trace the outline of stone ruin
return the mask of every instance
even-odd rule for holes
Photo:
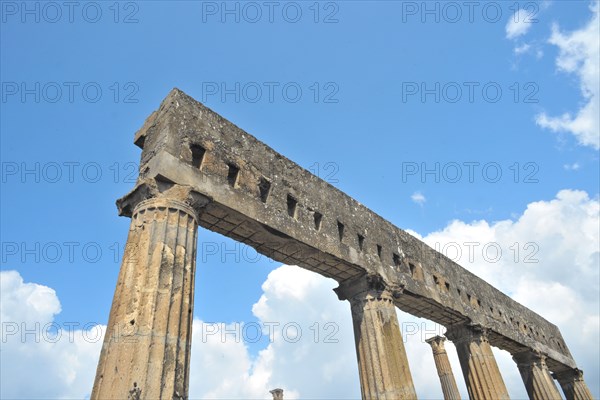
[[[134,143],[142,149],[138,180],[132,191],[116,202],[120,215],[132,218],[91,399],[187,399],[188,395],[197,237],[198,225],[250,246],[274,260],[308,269],[339,282],[336,292],[340,300],[350,301],[362,399],[416,399],[416,395],[395,308],[444,325],[446,338],[455,344],[470,399],[509,399],[509,395],[490,346],[495,346],[511,353],[531,399],[561,399],[555,379],[568,400],[592,399],[590,392],[557,327],[401,229],[264,144],[178,89],[173,89],[135,135]],[[458,389],[444,349],[444,337],[429,339],[445,399],[459,399]]]

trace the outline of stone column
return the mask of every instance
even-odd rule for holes
[[[583,378],[583,371],[577,369],[558,372],[554,372],[554,376],[558,381],[567,400],[593,400],[592,395]]]
[[[505,399],[509,399],[509,395],[487,338],[487,333],[485,329],[478,325],[457,325],[449,327],[445,335],[449,339],[453,341],[456,347],[470,399],[475,400],[485,400],[492,399],[496,400]]]
[[[368,275],[351,282],[342,284],[335,290],[341,300],[350,300],[361,386],[362,398],[366,400],[375,399],[385,400],[416,399],[415,392],[392,294],[379,276]]]
[[[425,341],[430,344],[432,348],[435,363],[439,378],[441,383],[443,395],[445,400],[460,400],[460,395],[444,345],[445,338],[441,336],[436,336]]]
[[[277,388],[270,391],[273,397],[273,400],[284,400],[283,397],[283,390],[279,388]]]
[[[114,399],[187,399],[188,393],[196,250],[197,218],[194,209],[180,201],[164,198],[153,198],[139,203],[133,211],[129,234],[115,292],[91,398],[95,400]]]
[[[513,355],[513,358],[517,364],[520,373],[527,390],[530,400],[562,400],[557,388],[545,362],[545,356],[532,350],[529,350],[524,352]]]

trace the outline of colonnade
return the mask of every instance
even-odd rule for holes
[[[188,399],[190,354],[198,219],[195,209],[183,201],[166,198],[153,198],[138,203],[134,208],[124,257],[118,279],[92,394],[91,400],[121,398],[130,400],[153,399]],[[417,398],[396,312],[395,298],[403,295],[401,288],[388,286],[379,275],[366,275],[349,282],[344,282],[335,290],[339,298],[350,301],[362,398],[396,400]],[[446,337],[455,344],[470,399],[509,399],[508,393],[488,340],[488,331],[479,325],[457,325],[447,327]],[[543,354],[533,351],[512,354],[531,399],[542,400],[561,399],[554,380],[558,381],[567,400],[586,400],[593,399],[579,369],[549,372]],[[444,345],[444,337],[435,337],[429,340],[445,400],[456,400],[460,397]],[[278,389],[271,393],[282,398],[283,392]]]

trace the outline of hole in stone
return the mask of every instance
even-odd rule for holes
[[[481,307],[481,302],[478,298],[477,303],[478,307]]]
[[[439,280],[437,276],[435,275],[433,275],[433,279],[435,284],[438,285],[439,285]]]
[[[345,227],[344,224],[339,221],[337,222],[338,228],[339,239],[341,242],[344,236],[344,231]]]
[[[445,286],[447,291],[450,291],[450,284],[447,282],[445,282]]]
[[[239,169],[236,165],[232,164],[228,164],[228,174],[227,178],[228,182],[231,187],[235,187],[238,177],[239,173]]]
[[[459,296],[461,295],[461,291],[458,287],[457,289],[457,292]]]
[[[413,275],[414,275],[415,270],[416,268],[414,264],[410,263],[409,264],[409,268],[412,276]],[[437,277],[435,277],[436,281],[436,285],[438,283],[437,281]]]
[[[377,245],[377,254],[381,261],[382,257],[382,246],[378,244]]]
[[[324,216],[318,212],[315,212],[314,215],[314,225],[316,230],[320,230],[322,218]]]
[[[201,146],[195,144],[191,144],[190,148],[192,155],[192,166],[199,169],[203,166],[202,165],[204,158],[206,150]]]
[[[135,319],[132,319],[130,322],[131,325],[134,325],[135,323]]]
[[[267,178],[261,177],[260,177],[258,186],[261,200],[264,203],[266,203],[270,194],[271,186],[271,182],[266,179]]]
[[[469,294],[467,294],[467,298],[470,303],[471,300],[471,295]]]
[[[490,307],[490,311],[493,315],[494,311],[493,307]]]
[[[364,242],[365,237],[360,234],[357,235],[359,248],[362,252],[363,248]]]
[[[155,181],[157,185],[158,190],[162,193],[172,188],[175,184],[176,183],[167,178],[159,174],[155,177]]]
[[[393,262],[395,267],[400,267],[401,263],[401,260],[399,255],[395,253],[393,253]]]
[[[287,207],[288,215],[293,218],[296,218],[297,200],[289,194],[287,196]]]

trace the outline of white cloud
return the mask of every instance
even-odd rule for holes
[[[337,287],[337,282],[294,266],[283,266],[271,272],[262,287],[264,293],[251,309],[259,321],[253,325],[263,327],[265,337],[269,337],[268,326],[271,326],[271,342],[254,358],[242,341],[236,342],[236,334],[221,335],[224,330],[220,329],[214,334],[202,336],[202,331],[208,329],[205,323],[195,320],[192,354],[190,398],[235,398],[239,399],[256,398],[272,398],[268,391],[277,387],[283,388],[285,399],[306,398],[359,398],[360,393],[349,304],[339,301],[332,289]],[[245,331],[236,324],[228,324],[229,332],[239,330],[243,338]],[[256,329],[252,328],[246,336],[256,338]],[[215,328],[211,326],[208,331],[213,332]]]
[[[33,283],[25,283],[17,271],[0,271],[0,320],[2,328],[2,350],[0,354],[0,398],[81,398],[90,394],[103,337],[104,327],[94,324],[56,323],[53,318],[62,310],[54,289]]]
[[[564,164],[563,166],[565,170],[570,171],[576,171],[580,169],[581,167],[579,163],[576,162],[572,164]]]
[[[418,192],[414,192],[411,196],[411,200],[415,203],[419,205],[423,205],[426,201],[426,199],[424,195],[421,192],[417,191]]]
[[[559,48],[559,54],[556,60],[557,70],[577,76],[584,103],[577,112],[575,116],[568,112],[558,116],[550,116],[545,113],[541,113],[536,116],[536,121],[538,125],[556,132],[567,132],[573,134],[581,145],[592,147],[596,149],[600,149],[600,60],[600,29],[599,6],[597,2],[591,8],[593,15],[589,23],[581,29],[566,33],[562,33],[557,25],[553,26],[552,33],[549,42]]]
[[[514,48],[514,50],[515,54],[519,55],[527,53],[531,48],[531,47],[529,44],[525,43],[521,45]]]
[[[442,230],[425,236],[423,240],[433,247],[447,250],[449,257],[461,253],[455,261],[558,326],[577,363],[586,373],[586,381],[598,398],[599,386],[598,377],[600,372],[597,361],[600,356],[598,346],[594,345],[600,341],[599,281],[600,249],[599,217],[600,209],[597,198],[591,199],[584,191],[564,190],[558,193],[555,199],[530,203],[524,213],[515,220],[498,221],[491,224],[486,221],[476,221],[469,223],[454,221]],[[502,374],[514,374],[516,370],[507,368],[510,363],[505,360],[501,366]],[[501,257],[495,262],[486,262],[485,258],[496,258],[494,250],[501,247]],[[473,259],[469,260],[469,248],[473,248]],[[487,243],[489,252],[485,255],[484,248]],[[470,242],[478,243],[466,245]]]
[[[506,32],[506,39],[515,39],[526,34],[531,28],[535,20],[533,19],[531,10],[520,9],[511,16],[505,28]]]

